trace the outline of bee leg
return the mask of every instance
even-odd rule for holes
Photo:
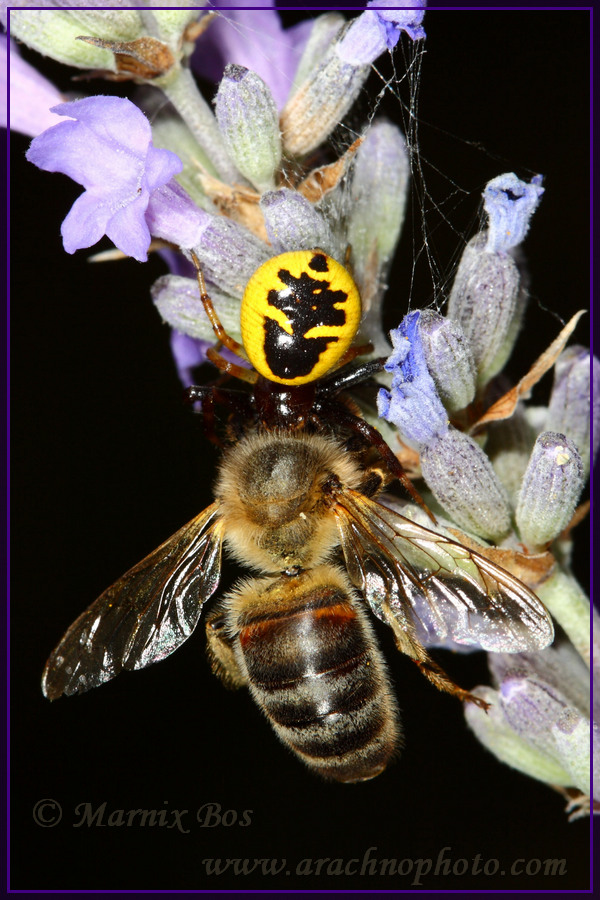
[[[429,655],[423,646],[411,632],[412,628],[406,619],[400,623],[387,604],[383,604],[383,612],[387,623],[393,630],[398,649],[414,661],[423,675],[440,690],[452,694],[462,701],[471,702],[485,710],[489,708],[490,704],[457,685]]]
[[[227,688],[234,689],[247,685],[247,680],[239,666],[233,648],[233,641],[227,633],[227,619],[226,614],[222,608],[217,607],[206,620],[207,650],[213,674],[217,675]]]
[[[473,703],[486,711],[491,707],[489,703],[460,687],[448,677],[442,668],[433,661],[425,652],[426,660],[414,660],[422,673],[433,684],[440,690],[447,692],[456,696],[459,700]]]

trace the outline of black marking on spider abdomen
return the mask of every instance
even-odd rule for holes
[[[325,351],[330,343],[339,341],[337,336],[306,338],[302,336],[290,335],[273,319],[266,317],[264,326],[265,334],[265,355],[272,373],[279,378],[292,379],[310,374],[318,363],[320,355]]]
[[[330,291],[330,281],[314,277],[303,271],[299,277],[293,276],[289,270],[283,268],[278,271],[278,279],[288,287],[268,292],[268,304],[285,314],[292,331],[291,335],[267,314],[264,320],[264,353],[272,373],[278,377],[292,379],[310,374],[328,345],[338,341],[338,336],[333,334],[307,338],[306,334],[312,329],[319,326],[343,327],[346,323],[346,313],[344,309],[336,308],[335,304],[345,303],[349,297],[346,291]],[[321,254],[315,254],[308,266],[315,271],[328,272],[327,259]]]

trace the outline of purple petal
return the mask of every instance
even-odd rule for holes
[[[212,222],[214,218],[196,206],[187,193],[174,180],[157,188],[149,199],[146,215],[146,221],[153,235],[187,249],[194,247],[199,243],[204,229]]]
[[[390,9],[390,3],[385,0],[371,0],[368,4],[369,10],[375,11],[380,19],[385,25],[389,41],[387,49],[393,49],[398,41],[401,31],[405,31],[412,40],[424,39],[426,35],[422,25],[426,4],[425,0],[410,0],[402,3],[402,9]]]
[[[0,126],[8,126],[8,111],[6,103],[7,91],[7,57],[10,47],[10,126],[12,130],[34,137],[41,132],[57,123],[57,116],[49,110],[63,100],[61,93],[28,63],[23,60],[13,42],[9,44],[7,36],[3,34],[0,38]]]
[[[109,216],[109,209],[99,207],[97,199],[86,192],[77,199],[62,224],[61,231],[65,251],[71,254],[82,247],[88,247],[98,242],[104,235]]]
[[[68,121],[59,123],[34,139],[27,154],[28,160],[46,170],[63,172],[82,185],[87,191],[76,202],[63,224],[62,230],[65,248],[69,252],[92,245],[104,234],[108,235],[119,249],[141,261],[146,259],[151,235],[145,217],[152,192],[166,183],[183,168],[179,157],[167,150],[154,148],[151,141],[151,126],[143,113],[128,100],[116,97],[95,96],[57,106],[53,111],[70,117]]]
[[[106,228],[106,234],[113,243],[126,254],[138,260],[145,260],[151,237],[150,232],[144,216],[148,202],[148,195],[145,191],[139,198],[118,210],[111,216]]]
[[[171,349],[179,379],[185,389],[195,383],[192,370],[206,361],[206,351],[212,343],[197,340],[172,329],[170,341]]]
[[[489,217],[488,232],[486,248],[488,252],[506,251],[522,242],[529,228],[530,219],[537,207],[544,191],[541,176],[534,176],[530,183],[523,182],[512,173],[507,173],[492,180],[487,184],[483,194],[484,207]]]
[[[424,10],[420,4],[414,9],[402,9],[394,10],[378,8],[380,4],[390,7],[382,0],[373,0],[369,4],[369,9],[362,13],[352,24],[338,45],[338,52],[342,60],[354,66],[371,65],[383,52],[394,49],[403,30],[414,40],[425,38],[425,33],[420,24],[424,15]]]
[[[407,314],[398,328],[390,333],[394,349],[385,366],[386,371],[393,373],[391,392],[381,388],[378,395],[378,407],[380,416],[394,423],[408,442],[419,447],[426,445],[448,431],[448,415],[442,404],[427,366],[422,342],[419,331],[419,311]]]

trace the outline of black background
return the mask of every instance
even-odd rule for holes
[[[563,799],[549,788],[501,765],[467,731],[459,703],[436,692],[394,648],[390,635],[378,627],[380,642],[391,669],[403,714],[406,745],[399,760],[375,781],[352,787],[319,782],[282,747],[245,692],[230,693],[211,675],[204,653],[203,628],[168,660],[84,695],[50,704],[41,695],[40,678],[46,657],[70,622],[111,582],[209,503],[217,455],[203,438],[200,422],[184,406],[168,348],[168,332],[151,305],[148,288],[164,269],[160,260],[89,265],[86,250],[69,257],[62,249],[58,227],[81,189],[63,176],[42,173],[24,161],[28,138],[12,137],[11,189],[12,343],[12,886],[23,889],[410,889],[412,877],[207,876],[203,859],[284,856],[291,871],[303,857],[361,859],[369,847],[373,858],[436,859],[443,847],[448,860],[497,859],[506,876],[425,875],[424,889],[584,889],[588,884],[588,823],[566,821]],[[429,209],[425,223],[442,279],[450,277],[464,239],[477,229],[480,193],[488,179],[508,170],[527,178],[543,172],[547,189],[526,242],[532,281],[532,300],[512,368],[520,376],[572,313],[589,304],[589,14],[585,11],[443,11],[430,11],[419,95],[419,143],[428,191],[451,224]],[[183,809],[187,834],[160,828],[74,827],[78,803],[108,809]],[[407,307],[414,248],[422,247],[420,203],[409,218],[390,281],[389,325],[397,324]],[[252,810],[250,827],[199,827],[194,811],[209,801],[235,811]],[[467,687],[486,680],[485,658],[480,655],[443,663]],[[513,860],[565,859],[566,875],[508,875]],[[60,802],[64,819],[53,829],[34,824],[32,808],[43,797]],[[417,307],[433,299],[429,267],[419,262],[411,303]],[[580,534],[576,563],[583,582],[587,581],[587,540]],[[65,70],[51,64],[47,70],[65,89]],[[384,110],[398,118],[399,101],[387,98]],[[585,319],[575,338],[587,343]],[[401,50],[395,55],[398,73],[403,67]]]

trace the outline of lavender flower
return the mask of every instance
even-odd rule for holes
[[[515,399],[491,426],[488,449],[481,433],[476,442],[464,431],[472,421],[467,408],[481,400],[507,359],[518,333],[526,298],[521,274],[511,252],[525,236],[542,192],[540,177],[524,184],[511,174],[490,181],[483,194],[490,225],[471,240],[461,259],[449,297],[447,319],[436,313],[410,313],[392,335],[394,350],[385,367],[392,373],[391,389],[379,391],[379,413],[397,427],[403,443],[418,450],[421,473],[442,514],[473,535],[499,543],[518,562],[517,540],[529,555],[553,552],[533,586],[570,639],[538,654],[490,654],[490,665],[497,689],[481,687],[475,692],[492,705],[489,715],[466,704],[466,719],[481,741],[504,762],[542,781],[581,792],[574,814],[589,809],[590,733],[596,743],[599,729],[590,712],[589,601],[569,571],[570,540],[568,530],[587,475],[591,375],[588,351],[575,347],[564,351],[555,363],[555,382],[548,409],[531,409]],[[593,378],[598,379],[598,362],[593,360]],[[459,428],[449,423],[452,415]]]
[[[332,180],[320,209],[302,193],[284,188],[273,191],[281,177],[281,144],[276,112],[277,104],[266,81],[239,65],[227,68],[217,96],[215,118],[191,83],[189,74],[174,57],[165,69],[149,77],[141,67],[140,46],[135,40],[134,75],[162,88],[179,114],[159,112],[156,130],[162,147],[154,146],[149,122],[127,101],[97,97],[62,106],[59,111],[78,118],[76,123],[66,123],[40,136],[31,146],[28,158],[42,167],[69,174],[87,188],[63,224],[63,238],[68,252],[90,245],[106,233],[123,253],[145,260],[152,236],[198,254],[211,291],[225,291],[224,306],[240,299],[250,274],[269,256],[263,240],[267,237],[275,252],[319,246],[342,259],[349,239],[335,219],[335,195],[340,193],[342,169]],[[397,209],[394,224],[373,258],[373,245],[358,242],[354,252],[357,277],[374,312],[370,320],[374,342],[381,346],[381,330],[376,314],[383,294],[383,274],[401,227]],[[182,284],[163,280],[154,291],[163,318],[196,338],[206,333],[204,312],[198,309],[199,326],[181,314]],[[369,53],[383,52],[389,43],[395,43],[408,20],[404,11],[390,16],[378,13],[357,17],[352,34],[372,34],[374,15],[387,37],[374,43]],[[359,174],[385,143],[385,163],[392,166],[397,158],[406,173],[404,145],[396,128],[386,125],[385,142],[367,137],[356,167]],[[249,186],[247,205],[239,202],[230,219],[215,214],[227,181]],[[81,137],[90,131],[104,163],[94,170]],[[154,54],[155,35],[164,24],[153,11],[140,19],[154,34],[146,37]],[[331,48],[344,41],[337,28],[330,35]],[[278,83],[280,72],[262,70],[272,85]],[[396,193],[403,195],[407,187],[404,173]],[[123,52],[122,41],[113,49],[116,61]],[[113,109],[120,112],[112,124],[104,119],[113,117]],[[171,176],[180,176],[181,187],[176,185]],[[422,9],[408,16],[422,18]],[[29,21],[27,12],[14,15]],[[332,119],[327,128],[333,128],[338,119]],[[122,165],[123,158],[130,160],[125,170]],[[309,83],[313,75],[305,69]],[[296,86],[292,104],[300,87]],[[181,161],[176,163],[173,149]]]
[[[600,747],[600,729],[590,713],[589,669],[570,643],[561,642],[539,654],[489,654],[489,660],[495,688],[479,687],[477,694],[491,704],[489,714],[470,704],[464,709],[467,721],[481,742],[504,762],[527,775],[558,787],[579,789],[581,800],[573,808],[574,818],[589,811],[589,798],[600,791],[600,769],[597,764]],[[595,770],[590,770],[590,744],[594,744]]]
[[[476,235],[466,248],[456,274],[448,302],[448,317],[458,322],[469,340],[476,363],[478,386],[485,384],[503,368],[510,354],[518,333],[527,298],[516,261],[509,251],[519,243],[528,231],[530,218],[542,196],[541,178],[537,176],[528,184],[517,179],[514,174],[508,173],[489,182],[483,194],[484,206],[489,218],[488,229]]]
[[[305,155],[318,146],[345,115],[355,100],[369,73],[370,65],[386,50],[395,47],[403,30],[414,40],[426,37],[421,25],[424,12],[421,3],[415,4],[414,10],[378,10],[379,3],[371,1],[368,9],[347,27],[343,27],[326,49],[320,62],[295,89],[281,116],[281,125],[285,150],[293,156]]]
[[[152,147],[150,125],[144,115],[128,100],[110,97],[93,97],[54,107],[52,111],[74,119],[53,126],[33,141],[27,155],[28,160],[48,171],[61,171],[85,187],[86,191],[76,202],[63,223],[62,232],[65,248],[69,253],[94,244],[106,233],[123,252],[141,261],[146,259],[151,237],[145,217],[152,192],[168,182],[181,170],[181,163],[174,153]]]
[[[461,527],[486,539],[499,540],[511,529],[507,495],[486,455],[472,438],[450,426],[447,413],[440,399],[428,367],[419,327],[420,313],[410,313],[398,329],[391,334],[395,350],[386,363],[386,369],[393,373],[391,392],[381,388],[378,397],[379,415],[395,424],[405,441],[419,450],[422,473],[438,502]]]

